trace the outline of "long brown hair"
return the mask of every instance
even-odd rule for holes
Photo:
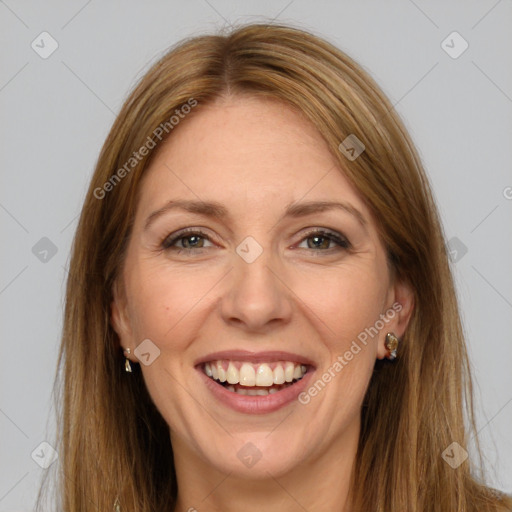
[[[362,425],[353,483],[357,511],[449,512],[496,511],[512,507],[512,500],[486,487],[481,473],[482,461],[474,420],[471,377],[455,291],[439,217],[421,161],[398,115],[370,76],[347,55],[316,35],[284,25],[251,24],[223,34],[196,37],[181,42],[150,68],[125,102],[105,142],[84,203],[73,244],[66,293],[64,323],[57,378],[58,401],[59,505],[64,511],[111,511],[117,503],[121,511],[142,512],[170,510],[175,502],[177,491],[168,426],[149,397],[138,364],[131,375],[126,375],[118,339],[110,323],[111,290],[121,270],[144,172],[156,151],[138,152],[141,147],[157,146],[177,128],[170,119],[185,105],[193,105],[191,116],[223,94],[246,94],[276,98],[302,112],[319,130],[347,176],[372,210],[396,277],[413,285],[415,308],[400,348],[397,362],[377,361],[361,413]],[[441,455],[454,441],[466,449],[471,438],[475,441],[478,465],[469,458],[454,469]],[[340,143],[351,133],[363,142],[366,150],[352,162],[339,151]]]

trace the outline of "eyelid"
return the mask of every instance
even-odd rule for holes
[[[160,246],[164,249],[169,249],[176,242],[187,235],[198,235],[203,238],[211,242],[212,242],[212,237],[206,233],[203,229],[191,227],[187,228],[184,228],[172,233],[167,235],[161,242]],[[181,248],[180,250],[186,251],[188,249]],[[202,247],[197,249],[203,249]]]
[[[340,232],[328,228],[320,227],[312,227],[314,228],[309,228],[306,232],[301,234],[300,243],[313,235],[324,236],[338,244],[338,248],[342,248],[346,250],[352,248],[352,244],[347,236]],[[331,250],[329,249],[322,251],[314,251],[317,252],[327,252]]]
[[[348,238],[341,232],[328,228],[316,226],[317,227],[304,228],[307,230],[301,233],[300,237],[299,244],[303,242],[314,235],[325,237],[337,245],[336,247],[320,250],[304,249],[309,252],[328,253],[336,249],[349,250],[352,248],[352,244]],[[213,243],[212,237],[201,228],[192,227],[188,227],[179,230],[168,235],[161,241],[160,246],[163,250],[169,250],[174,247],[174,244],[188,235],[196,235],[212,243]],[[186,251],[195,252],[207,249],[207,247],[200,247],[191,249],[175,247],[178,252]]]

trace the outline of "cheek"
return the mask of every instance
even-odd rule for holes
[[[386,290],[384,280],[379,276],[378,267],[363,264],[340,267],[336,269],[325,270],[311,274],[297,282],[297,294],[314,313],[324,325],[323,331],[326,335],[331,352],[342,353],[359,334],[374,324],[378,320],[385,297]]]
[[[350,267],[346,266],[324,275],[320,273],[303,280],[301,290],[298,294],[314,313],[310,318],[317,317],[316,330],[320,332],[326,355],[314,381],[301,397],[301,403],[312,408],[325,425],[330,425],[329,430],[334,437],[340,429],[347,428],[351,421],[358,416],[375,364],[378,338],[371,329],[379,319],[386,294],[386,283],[377,266],[355,265]]]
[[[130,287],[132,291],[131,308],[134,329],[138,338],[142,339],[149,338],[162,349],[171,350],[179,350],[186,341],[192,337],[194,331],[200,329],[201,323],[196,321],[196,316],[208,303],[208,295],[219,278],[212,272],[207,272],[191,269],[179,269],[173,268],[167,263],[152,265],[148,263],[140,265],[131,272]]]

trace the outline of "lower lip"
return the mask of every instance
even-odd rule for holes
[[[314,372],[309,368],[307,373],[300,380],[289,386],[275,393],[263,396],[254,396],[242,395],[228,390],[206,375],[201,367],[197,368],[207,387],[220,402],[239,412],[250,414],[263,414],[273,412],[284,407],[297,400],[298,395],[306,388],[311,377]]]

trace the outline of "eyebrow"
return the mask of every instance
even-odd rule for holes
[[[144,230],[147,230],[152,223],[159,217],[172,210],[179,209],[192,213],[221,220],[230,220],[231,216],[225,206],[215,201],[172,200],[161,208],[151,213],[148,217],[145,224]],[[361,212],[349,203],[342,202],[322,201],[311,201],[309,202],[293,203],[288,206],[280,220],[287,217],[298,218],[307,216],[312,214],[336,209],[344,211],[350,214],[366,229],[368,222]]]

